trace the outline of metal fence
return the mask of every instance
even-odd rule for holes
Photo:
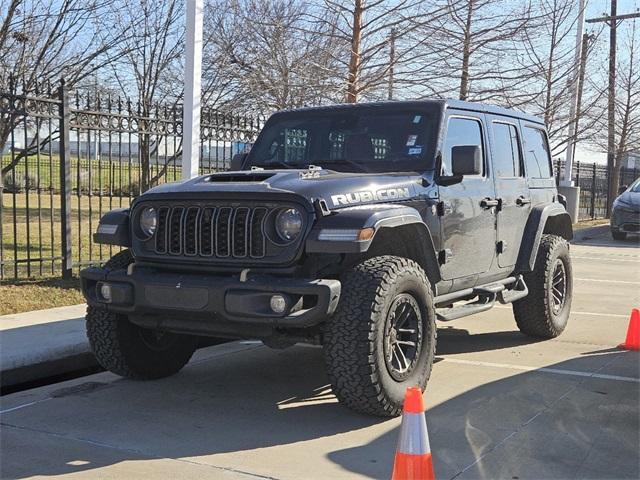
[[[102,262],[114,254],[114,247],[93,244],[91,237],[101,216],[110,209],[128,206],[133,198],[157,184],[181,178],[182,128],[182,109],[178,106],[156,105],[151,106],[135,105],[127,101],[90,95],[71,94],[64,86],[40,86],[33,92],[21,92],[18,85],[11,85],[8,92],[0,92],[0,146],[8,145],[0,154],[2,173],[0,212],[0,280],[44,276],[71,276],[72,272],[85,265]],[[242,116],[203,108],[201,120],[200,174],[227,169],[233,154],[250,147],[263,123],[263,117]],[[607,170],[605,166],[576,161],[573,177],[576,184],[581,187],[579,219],[604,217],[606,213],[607,189]],[[640,172],[623,168],[620,184],[630,184]],[[555,162],[555,172],[559,181],[564,168],[563,162]]]
[[[578,162],[573,165],[572,178],[576,186],[580,187],[579,209],[578,216],[579,220],[584,220],[602,218],[606,217],[608,193],[608,170],[607,166],[594,163]],[[630,185],[640,174],[640,170],[636,169],[622,168],[620,175],[620,186],[625,185]],[[557,159],[554,163],[554,171],[556,178],[556,182],[558,185],[564,174],[564,161]],[[616,191],[613,195],[617,195]]]
[[[114,253],[114,247],[95,244],[90,240],[101,216],[110,209],[127,206],[140,193],[158,184],[181,179],[182,111],[180,106],[155,105],[146,107],[123,100],[71,93],[63,86],[40,86],[36,92],[21,92],[17,84],[7,92],[0,92],[0,146],[8,145],[0,154],[2,173],[0,212],[0,279],[61,275],[68,278],[79,267],[104,261]],[[262,116],[253,117],[203,109],[201,115],[200,174],[227,169],[233,155],[250,147],[263,122]]]

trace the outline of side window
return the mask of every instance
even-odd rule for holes
[[[527,175],[532,178],[548,178],[552,176],[552,172],[550,164],[550,154],[546,136],[543,130],[531,127],[526,127],[523,129],[524,143],[524,153]]]
[[[454,117],[451,117],[448,123],[447,132],[442,154],[443,175],[452,175],[451,162],[451,151],[453,146],[470,145],[479,145],[482,153],[483,175],[484,173],[484,151],[482,137],[482,130],[480,121],[474,119]]]
[[[493,163],[496,176],[501,178],[518,177],[521,175],[520,170],[521,160],[517,129],[514,125],[503,123],[493,122],[493,131],[495,143],[495,149],[493,157]]]

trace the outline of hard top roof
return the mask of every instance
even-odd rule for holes
[[[427,106],[471,111],[516,118],[544,125],[543,120],[538,117],[513,109],[509,109],[489,104],[470,102],[454,99],[427,99],[425,100],[399,101],[366,102],[351,104],[341,104],[313,107],[307,107],[280,111],[275,113],[294,112],[312,112],[332,110],[345,110],[366,107],[373,107],[380,108],[393,106],[394,107],[402,107],[417,108]]]

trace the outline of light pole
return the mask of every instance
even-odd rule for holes
[[[579,0],[579,9],[576,32],[576,44],[575,49],[573,78],[571,80],[571,99],[569,117],[570,121],[565,163],[565,169],[563,179],[560,184],[563,186],[573,187],[572,175],[573,153],[577,131],[576,127],[577,121],[577,112],[580,108],[578,101],[579,82],[581,70],[581,63],[585,14],[586,0]]]
[[[186,0],[186,47],[184,97],[183,108],[183,130],[182,179],[189,179],[198,175],[199,169],[200,126],[201,90],[201,71],[203,27],[203,0]]]
[[[574,69],[571,80],[571,99],[569,117],[569,129],[565,160],[565,167],[564,174],[558,189],[566,198],[567,209],[573,223],[577,222],[579,210],[580,186],[574,186],[572,179],[572,174],[574,147],[576,141],[578,117],[577,113],[580,109],[578,93],[580,89],[581,66],[586,0],[579,0],[579,6],[576,31],[576,42],[574,58]]]

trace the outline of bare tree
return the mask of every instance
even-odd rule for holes
[[[299,0],[276,0],[268,2],[257,0],[217,0],[207,4],[203,68],[204,74],[203,97],[208,105],[261,111],[317,104],[332,97],[334,70],[330,55],[333,39],[322,31],[323,24],[310,29],[303,20],[310,7]]]
[[[423,33],[424,26],[437,21],[445,12],[445,7],[436,5],[431,1],[421,0],[324,0],[324,6],[308,13],[309,24],[323,24],[329,26],[323,30],[332,37],[334,41],[331,56],[339,68],[339,75],[343,80],[343,97],[346,102],[353,103],[364,97],[369,99],[388,98],[389,84],[396,89],[404,89],[416,84],[415,72],[417,65],[424,65],[425,57],[424,50],[420,47],[430,40]]]
[[[637,19],[625,25],[625,34],[622,42],[619,42],[619,54],[617,58],[616,94],[614,103],[615,107],[615,155],[613,172],[612,185],[619,186],[621,169],[625,158],[631,154],[640,152],[640,55],[638,51],[640,47],[640,30]],[[603,152],[607,152],[607,131],[606,106],[604,100],[599,109],[593,109],[592,115],[596,125],[591,139],[594,147]],[[592,81],[600,85],[606,85],[606,68],[602,68]]]
[[[184,21],[183,2],[179,0],[119,0],[111,5],[110,16],[114,22],[110,29],[105,29],[103,35],[110,40],[119,40],[106,74],[110,76],[119,86],[124,96],[133,100],[130,113],[138,117],[137,128],[138,146],[141,175],[140,189],[144,191],[156,183],[163,170],[153,176],[151,170],[151,160],[159,147],[163,137],[156,132],[150,131],[152,114],[160,101],[175,105],[182,96],[181,61],[184,50]]]
[[[516,55],[518,42],[532,24],[533,16],[528,1],[506,2],[499,0],[436,0],[436,4],[445,10],[445,14],[426,24],[425,34],[431,39],[426,46],[431,52],[431,70],[423,70],[422,82],[432,95],[443,96],[455,96],[463,100],[485,101],[498,99],[502,101],[504,92],[510,90],[521,81],[522,70],[513,60]]]
[[[533,20],[522,36],[522,47],[517,53],[517,61],[521,68],[519,84],[505,91],[504,100],[509,107],[520,107],[543,118],[549,133],[552,155],[559,155],[566,149],[568,125],[576,119],[570,118],[570,110],[571,80],[574,68],[575,30],[578,13],[573,0],[540,0],[533,11]],[[580,138],[593,127],[593,121],[581,113],[595,108],[603,93],[603,89],[588,88],[582,95],[582,106],[578,116],[584,118],[575,138]],[[587,48],[585,55],[590,58],[595,45],[595,37],[586,44]]]
[[[101,17],[108,0],[62,0],[55,2],[44,0],[0,0],[0,9],[4,14],[0,29],[0,87],[4,92],[28,94],[34,92],[46,82],[57,80],[64,76],[67,85],[72,87],[111,60],[106,54],[114,47],[116,39],[106,40],[99,36],[94,27],[96,20]],[[5,145],[10,134],[19,125],[24,124],[26,118],[20,114],[0,118],[0,148]],[[11,170],[18,162],[41,146],[34,140],[13,157],[11,162],[2,169],[3,174]],[[40,140],[46,142],[53,140],[50,136]]]

